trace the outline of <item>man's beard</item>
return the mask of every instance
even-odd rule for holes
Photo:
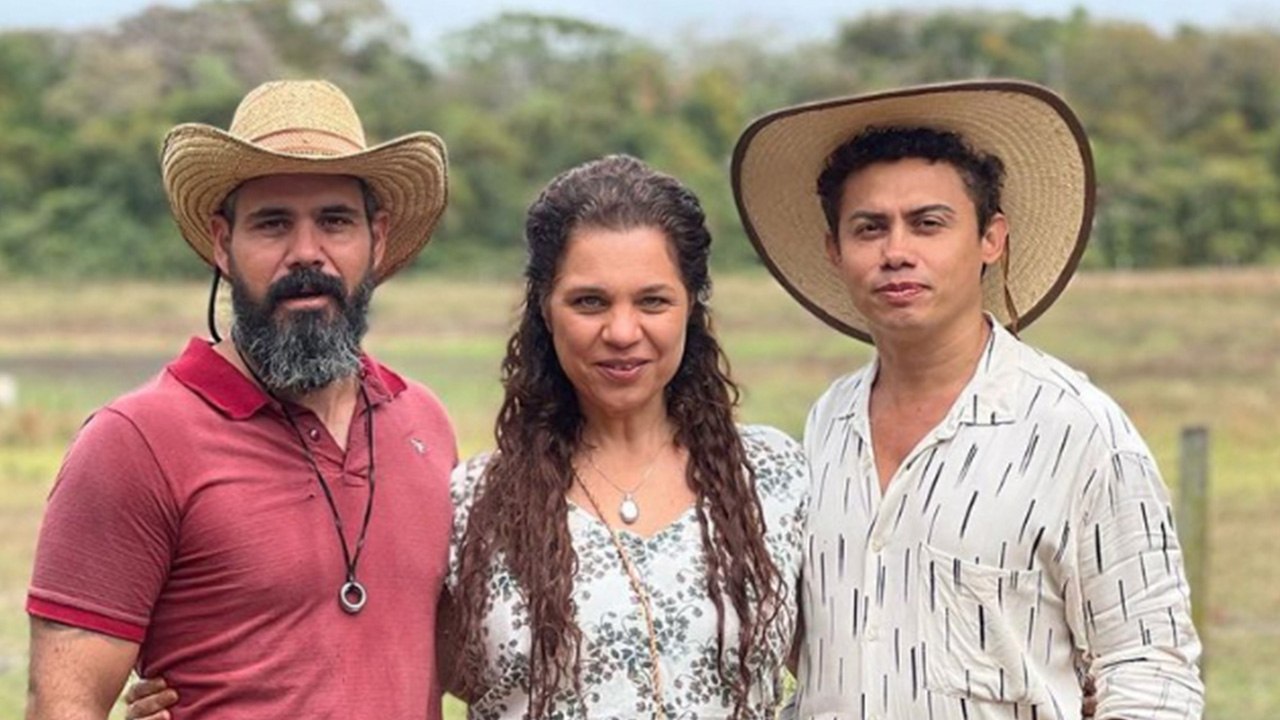
[[[374,285],[372,272],[368,273],[348,298],[341,280],[314,268],[305,267],[294,271],[272,284],[261,302],[256,302],[233,268],[230,279],[235,320],[232,330],[233,340],[257,377],[270,392],[298,396],[326,387],[336,380],[356,375],[360,369],[360,345],[367,328],[367,312]],[[328,309],[286,311],[277,319],[279,305],[288,299],[319,294],[331,298],[338,310],[330,319]]]

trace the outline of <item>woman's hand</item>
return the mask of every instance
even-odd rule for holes
[[[163,678],[146,679],[142,678],[129,687],[124,698],[127,704],[126,720],[171,720],[171,715],[166,709],[178,702],[179,697],[177,691],[168,687]]]

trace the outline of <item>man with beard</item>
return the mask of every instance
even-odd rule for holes
[[[339,717],[438,718],[433,627],[451,519],[446,480],[457,458],[453,431],[440,403],[424,387],[408,382],[360,350],[371,292],[425,246],[446,202],[446,164],[443,145],[434,135],[419,132],[368,149],[356,111],[338,88],[321,81],[293,81],[263,84],[242,100],[228,133],[206,125],[184,124],[170,132],[161,155],[166,190],[182,235],[203,259],[231,281],[235,317],[229,340],[193,341],[156,379],[96,412],[79,432],[58,475],[42,527],[28,601],[31,641],[28,718],[106,718],[132,667],[149,676],[164,676],[182,697],[171,712],[182,718]]]

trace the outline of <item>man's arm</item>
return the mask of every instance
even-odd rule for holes
[[[138,657],[155,601],[164,583],[175,551],[180,512],[164,475],[147,442],[130,418],[107,408],[95,414],[81,430],[68,453],[50,495],[37,545],[27,606],[31,627],[27,719],[56,720],[106,718]]]
[[[32,616],[31,624],[29,674],[26,720],[105,720],[121,691],[138,656],[139,644]]]
[[[1116,451],[1097,470],[1097,477],[1086,500],[1077,537],[1081,603],[1079,619],[1092,657],[1090,672],[1097,685],[1097,717],[1104,720],[1115,718],[1199,718],[1203,711],[1203,686],[1197,667],[1201,646],[1190,616],[1189,592],[1167,492],[1152,459],[1145,452]]]

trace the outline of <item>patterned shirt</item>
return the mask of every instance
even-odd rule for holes
[[[579,567],[572,594],[583,636],[580,670],[584,696],[579,699],[569,688],[556,694],[548,718],[634,718],[655,716],[650,670],[649,637],[642,611],[606,526],[591,513],[570,503],[568,525]],[[722,681],[716,664],[717,612],[706,591],[706,569],[699,523],[692,508],[673,523],[648,539],[622,529],[618,535],[651,599],[661,667],[665,713],[668,718],[727,718],[733,710],[728,686]],[[781,574],[786,595],[767,637],[769,662],[762,669],[745,718],[772,718],[782,693],[781,670],[795,629],[796,599],[809,480],[808,467],[799,444],[773,428],[754,426],[740,430],[766,521],[766,545]],[[483,624],[487,658],[486,692],[468,707],[470,719],[524,718],[527,709],[529,635],[527,609],[514,578],[499,562],[488,586],[493,605]],[[456,468],[451,482],[455,511],[448,588],[456,591],[460,544],[477,486],[489,456],[481,455]],[[735,673],[737,625],[731,606],[725,603],[726,670]]]
[[[805,444],[814,477],[813,502],[806,538],[802,607],[807,629],[799,670],[798,710],[804,718],[916,718],[972,720],[983,718],[1079,718],[1081,705],[1080,672],[1090,672],[1098,685],[1098,718],[1184,718],[1201,716],[1203,690],[1196,666],[1201,647],[1190,619],[1188,590],[1166,490],[1147,447],[1120,408],[1079,373],[1015,339],[995,322],[974,375],[944,419],[906,456],[882,495],[872,451],[868,401],[878,362],[836,381],[813,407],[806,426]]]

